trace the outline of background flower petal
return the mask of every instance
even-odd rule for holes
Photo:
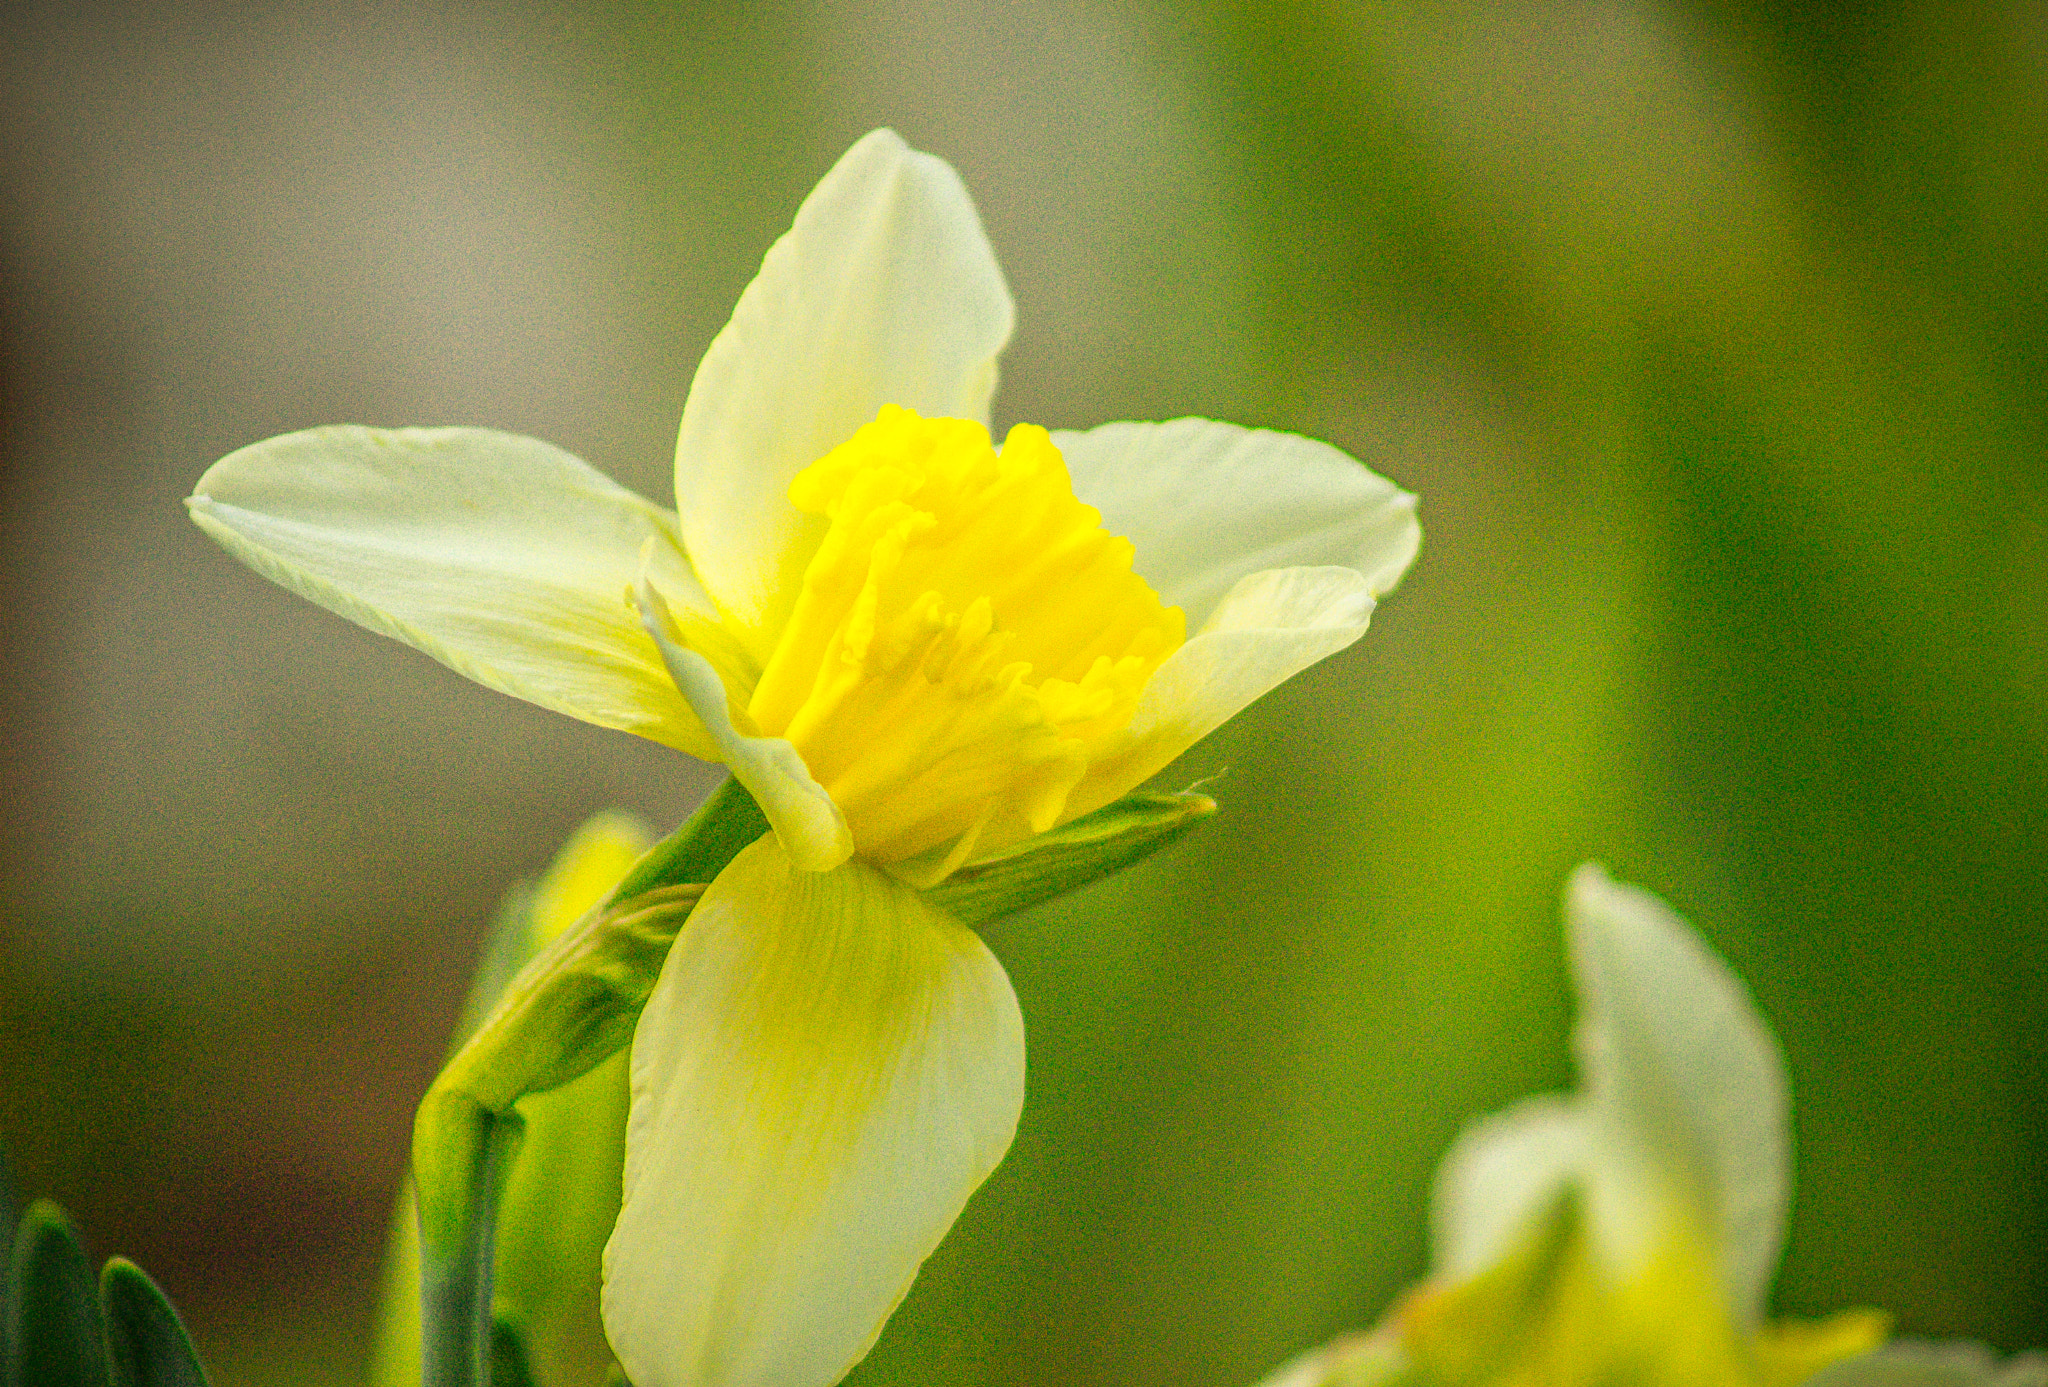
[[[1462,1280],[1483,1271],[1501,1257],[1579,1171],[1585,1152],[1583,1127],[1576,1101],[1565,1095],[1534,1095],[1466,1126],[1438,1164],[1430,1200],[1433,1272],[1440,1277]]]
[[[2048,1353],[2024,1353],[2003,1361],[1982,1344],[1965,1341],[1899,1341],[1861,1356],[1828,1366],[1811,1378],[1806,1387],[2048,1387]]]
[[[1567,932],[1581,1011],[1575,1039],[1585,1098],[1589,1210],[1592,1232],[1620,1256],[1664,1230],[1656,1225],[1664,1200],[1695,1200],[1702,1226],[1718,1233],[1723,1279],[1733,1320],[1742,1329],[1758,1325],[1782,1245],[1790,1191],[1789,1101],[1781,1052],[1738,977],[1663,903],[1645,891],[1612,881],[1599,867],[1588,863],[1574,872],[1566,892]]]
[[[685,540],[704,585],[752,640],[755,661],[765,663],[771,638],[794,601],[799,573],[822,532],[822,521],[796,512],[786,497],[792,478],[893,402],[928,417],[951,416],[986,422],[998,355],[1013,329],[1013,304],[972,204],[956,173],[942,160],[910,150],[891,130],[865,136],[845,154],[801,206],[792,229],[776,243],[697,370],[684,411],[677,444],[676,493]]]
[[[1366,576],[1343,566],[1268,570],[1243,577],[1213,610],[1201,629],[1162,663],[1144,689],[1134,719],[1119,738],[1094,758],[1087,774],[1068,801],[1066,818],[1076,817],[1112,801],[1146,779],[1258,697],[1301,670],[1347,646],[1363,634],[1375,605]]]
[[[652,538],[652,559],[665,591],[709,609],[676,543],[673,517],[556,447],[522,436],[471,428],[397,429],[333,426],[281,436],[239,450],[210,467],[187,504],[198,525],[246,564],[294,592],[380,634],[406,642],[481,684],[598,725],[629,731],[700,756],[715,757],[716,750],[679,694],[625,594],[642,569],[641,549]]]
[[[1185,609],[1191,628],[1199,628],[1238,581],[1259,570],[1336,565],[1358,570],[1375,599],[1392,589],[1416,555],[1420,540],[1415,498],[1327,443],[1289,433],[1252,429],[1199,418],[1184,418],[1161,423],[1113,422],[1085,432],[1054,432],[1079,497],[1102,511],[1105,527],[1134,541],[1137,569],[1169,604]]]
[[[1023,1028],[1010,982],[978,936],[876,870],[855,862],[823,874],[797,871],[772,835],[742,852],[713,883],[672,949],[634,1038],[624,1208],[606,1256],[605,1320],[619,1362],[637,1387],[722,1387],[726,1384],[828,1387],[863,1356],[929,1254],[1011,1142],[1023,1095]]]

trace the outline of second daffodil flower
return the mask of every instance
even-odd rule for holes
[[[1663,902],[1588,865],[1575,872],[1566,891],[1567,937],[1579,1007],[1575,1043],[1582,1082],[1578,1093],[1531,1097],[1466,1129],[1438,1167],[1431,1213],[1436,1269],[1371,1332],[1339,1341],[1289,1364],[1261,1387],[1821,1387],[1857,1387],[1866,1379],[1848,1370],[1885,1339],[1888,1316],[1856,1309],[1816,1322],[1771,1321],[1765,1307],[1782,1246],[1792,1181],[1790,1117],[1783,1058],[1740,981]]]
[[[673,512],[629,492],[550,444],[480,429],[321,428],[252,445],[213,466],[188,504],[199,525],[252,568],[499,691],[729,765],[773,827],[713,882],[669,955],[635,1034],[623,1209],[607,1253],[605,1324],[637,1387],[708,1383],[830,1384],[859,1359],[967,1198],[1007,1150],[1022,1101],[1023,1037],[1013,990],[981,939],[919,894],[962,866],[1115,800],[1278,682],[1351,643],[1417,551],[1414,499],[1325,443],[1196,419],[1059,433],[1021,424],[996,448],[985,424],[1013,306],[971,203],[954,171],[883,130],[856,143],[808,198],[700,364],[681,419]]]

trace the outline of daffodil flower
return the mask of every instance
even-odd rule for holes
[[[985,425],[1013,307],[970,200],[950,167],[880,131],[855,144],[806,201],[698,368],[679,428],[673,512],[631,493],[550,444],[481,429],[321,428],[256,444],[215,464],[188,503],[200,527],[266,577],[497,690],[729,765],[774,829],[713,881],[670,953],[633,1038],[623,1209],[606,1255],[605,1325],[637,1387],[708,1383],[828,1384],[861,1358],[926,1256],[1009,1145],[1022,1100],[1023,1031],[1011,985],[981,939],[919,894],[958,868],[1117,799],[1273,685],[1354,641],[1419,544],[1413,499],[1325,443],[1193,418],[1060,433],[1019,425],[997,450]]]
[[[1467,1129],[1439,1165],[1431,1213],[1436,1270],[1373,1331],[1312,1352],[1268,1379],[1272,1387],[1792,1387],[1836,1363],[1835,1387],[1863,1381],[1846,1370],[1884,1338],[1888,1318],[1872,1310],[1849,1311],[1816,1323],[1769,1321],[1765,1302],[1782,1246],[1792,1175],[1785,1066],[1775,1041],[1737,977],[1661,901],[1588,865],[1572,876],[1567,893],[1567,936],[1580,1007],[1575,1046],[1583,1084],[1576,1094],[1532,1097]]]

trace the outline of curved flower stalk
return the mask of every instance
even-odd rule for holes
[[[855,144],[806,201],[698,368],[678,432],[674,512],[630,493],[549,444],[479,429],[320,429],[255,444],[215,464],[188,503],[199,526],[266,577],[498,690],[729,765],[773,828],[712,881],[664,964],[634,1035],[623,1209],[607,1253],[604,1320],[634,1383],[832,1383],[863,1355],[923,1260],[1009,1145],[1022,1099],[1023,1029],[1009,981],[981,940],[924,892],[1119,798],[1274,684],[1351,643],[1417,551],[1414,499],[1325,443],[1197,419],[1056,433],[1021,425],[996,449],[986,419],[1013,306],[970,201],[953,170],[882,130]]]
[[[1580,1009],[1575,1041],[1582,1085],[1576,1094],[1535,1096],[1468,1127],[1439,1165],[1431,1209],[1435,1271],[1391,1311],[1378,1329],[1312,1352],[1274,1374],[1265,1387],[1779,1387],[1924,1382],[1851,1372],[1886,1335],[1887,1316],[1854,1309],[1816,1323],[1767,1320],[1764,1308],[1781,1249],[1791,1185],[1789,1108],[1782,1056],[1739,979],[1659,900],[1587,864],[1571,877],[1566,896],[1567,938]]]
[[[560,1088],[527,1096],[520,1103],[523,1133],[499,1203],[492,1287],[491,1321],[509,1334],[536,1382],[601,1382],[611,1359],[601,1326],[599,1306],[601,1250],[617,1216],[629,1093],[627,1054],[622,1051]],[[645,825],[629,815],[610,811],[591,818],[571,835],[540,879],[509,892],[455,1031],[458,1047],[483,1021],[514,974],[606,897],[654,840]],[[420,1237],[413,1188],[409,1179],[399,1198],[388,1245],[370,1381],[374,1387],[417,1387],[422,1378]]]

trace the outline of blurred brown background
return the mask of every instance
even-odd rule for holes
[[[490,694],[274,589],[206,543],[177,504],[209,462],[248,441],[321,422],[485,424],[545,436],[664,501],[674,426],[695,361],[804,193],[854,137],[881,123],[955,162],[977,198],[1021,309],[997,424],[1210,415],[1326,436],[1424,496],[1424,558],[1361,645],[1270,698],[1164,778],[1227,772],[1224,816],[1163,863],[993,932],[1032,1027],[1032,1096],[1016,1149],[935,1259],[860,1381],[1234,1384],[1379,1309],[1423,1264],[1423,1190],[1461,1120],[1568,1075],[1555,898],[1565,870],[1588,855],[1672,898],[1747,976],[1789,1051],[1802,1147],[1784,1309],[1888,1304],[1911,1331],[2048,1341],[2048,610],[2048,276],[2048,24],[2036,6],[1094,4],[13,6],[4,28],[0,337],[6,831],[0,941],[0,1125],[20,1188],[66,1202],[97,1248],[138,1257],[184,1306],[222,1385],[353,1381],[411,1106],[431,1075],[491,903],[594,809],[619,804],[672,824],[712,782],[694,762]]]

